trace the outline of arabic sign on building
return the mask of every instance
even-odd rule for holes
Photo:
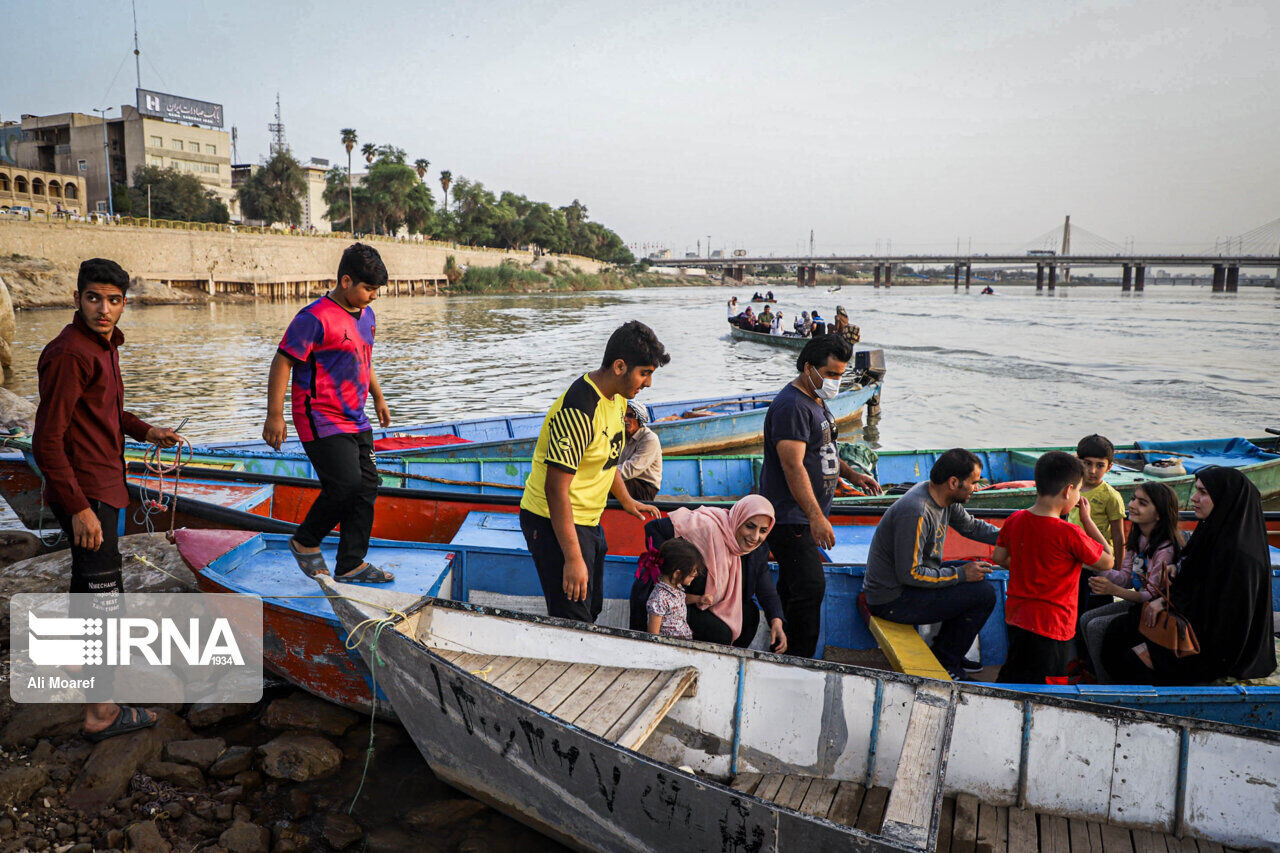
[[[193,124],[211,128],[223,128],[223,109],[222,105],[141,89],[137,89],[137,109],[141,114],[171,121]]]

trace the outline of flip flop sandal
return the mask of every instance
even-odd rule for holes
[[[308,577],[313,578],[319,575],[326,575],[330,574],[322,553],[318,552],[313,554],[303,553],[295,550],[292,537],[287,543],[288,549],[300,568]]]
[[[89,741],[95,743],[120,735],[154,726],[159,718],[154,716],[148,717],[147,710],[137,706],[121,705],[118,717],[106,728],[97,732],[88,732],[82,730],[81,734]]]
[[[348,574],[336,575],[335,580],[340,582],[351,583],[380,584],[392,582],[394,578],[393,574],[386,572],[368,563],[359,571]]]

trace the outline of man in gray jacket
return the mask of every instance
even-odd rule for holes
[[[644,405],[631,399],[624,415],[625,445],[619,456],[618,467],[628,493],[637,501],[651,501],[655,499],[661,486],[662,470],[662,450],[659,438],[648,426],[648,413]]]
[[[931,647],[940,664],[959,680],[982,667],[964,657],[997,602],[994,588],[983,580],[994,567],[986,562],[947,562],[942,559],[947,528],[954,528],[964,537],[995,546],[999,529],[968,514],[963,507],[981,478],[981,460],[969,450],[955,448],[942,453],[930,471],[929,480],[915,485],[886,511],[872,538],[864,582],[864,592],[870,613],[890,621],[914,625],[942,623]]]

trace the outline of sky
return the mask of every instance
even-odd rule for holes
[[[576,199],[636,248],[740,248],[754,255],[807,253],[811,229],[818,254],[894,251],[1014,251],[1030,245],[1071,215],[1073,224],[1109,241],[1153,251],[1199,251],[1280,218],[1280,3],[1201,0],[1014,2],[612,2],[608,0],[489,0],[483,3],[393,2],[280,4],[237,0],[137,0],[143,88],[225,104],[226,123],[239,128],[239,160],[252,162],[266,153],[277,91],[291,148],[297,156],[345,160],[338,130],[354,126],[362,143],[393,144],[432,163],[428,180],[438,196],[438,170],[560,206]],[[134,102],[130,0],[4,0],[0,45],[6,68],[0,103],[3,119]]]

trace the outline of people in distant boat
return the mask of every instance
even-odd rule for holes
[[[995,545],[999,530],[989,523],[973,518],[964,508],[982,476],[980,458],[964,448],[953,448],[940,455],[930,470],[928,480],[915,485],[889,507],[875,529],[869,551],[863,591],[870,614],[890,621],[916,625],[941,622],[941,627],[932,644],[933,654],[957,681],[981,669],[981,664],[965,656],[996,604],[995,587],[984,582],[993,565],[983,561],[943,560],[945,539],[949,527],[977,542]]]
[[[292,384],[291,404],[294,427],[321,484],[321,492],[287,546],[303,572],[311,576],[330,573],[320,552],[320,543],[337,525],[340,535],[335,568],[337,580],[360,583],[386,583],[394,580],[393,574],[366,562],[379,483],[370,422],[365,414],[365,399],[371,393],[380,426],[390,427],[390,413],[370,361],[375,332],[375,319],[371,306],[389,275],[377,250],[357,242],[344,251],[338,266],[336,285],[329,293],[300,310],[287,327],[269,370],[267,412],[262,438],[277,451],[287,435],[283,411],[285,393]]]
[[[708,568],[687,590],[688,618],[694,639],[747,648],[758,633],[762,609],[767,625],[767,648],[778,653],[787,652],[788,640],[784,627],[782,606],[769,569],[769,547],[766,540],[774,519],[773,506],[761,495],[748,495],[728,509],[706,506],[695,509],[678,508],[667,518],[648,522],[645,527],[647,554],[652,555],[677,536],[694,543]],[[645,603],[654,584],[651,557],[643,557],[630,595],[631,627],[636,630],[646,629]]]
[[[753,294],[752,301],[764,301],[764,299],[758,291]]]
[[[794,329],[796,334],[800,336],[807,337],[811,334],[812,325],[808,311],[802,311],[801,315],[794,323]]]
[[[995,292],[993,288],[988,284],[981,292],[982,295],[993,295]]]
[[[842,337],[852,347],[860,341],[860,331],[858,327],[851,324],[844,306],[837,306],[836,310],[835,321],[832,332]]]
[[[652,382],[652,374],[671,359],[651,329],[636,320],[618,327],[608,340],[600,367],[577,378],[549,409],[536,442],[531,468],[520,504],[520,524],[542,586],[548,615],[593,623],[603,607],[603,580],[607,545],[599,521],[611,493],[627,512],[638,518],[661,515],[656,507],[635,501],[627,490],[617,463],[625,444],[623,415],[627,401]]]
[[[767,334],[770,332],[774,318],[774,314],[767,303],[757,318],[756,326],[756,330]]]
[[[824,318],[820,316],[819,312],[815,309],[811,315],[811,335],[816,338],[827,334],[827,324]]]
[[[774,315],[770,330],[770,335],[782,335],[784,332],[783,327],[784,317],[782,312],[778,311]]]
[[[839,336],[827,335],[808,340],[796,361],[797,376],[774,396],[766,414],[763,431],[764,451],[759,493],[775,507],[777,522],[769,534],[768,542],[779,567],[779,592],[786,617],[792,654],[813,657],[817,644],[825,585],[822,548],[834,547],[835,535],[828,518],[839,478],[843,476],[864,492],[880,494],[880,486],[874,479],[855,470],[839,457],[836,444],[838,433],[836,420],[825,402],[838,396],[841,380],[853,351]]]
[[[1125,616],[1109,625],[1104,636],[1102,656],[1105,668],[1117,683],[1172,684],[1200,684],[1227,678],[1242,680],[1266,677],[1276,670],[1271,594],[1270,561],[1260,493],[1244,474],[1233,468],[1210,466],[1197,471],[1191,503],[1199,524],[1187,542],[1167,592],[1145,604],[1133,604]],[[1175,615],[1186,620],[1198,641],[1199,653],[1181,657],[1141,632],[1140,624],[1153,628],[1158,619]]]
[[[737,307],[738,303],[736,296],[729,298],[727,305],[727,316],[731,319],[735,317],[738,313]]]
[[[618,467],[628,493],[636,500],[647,502],[655,498],[661,485],[662,469],[662,450],[659,438],[648,426],[649,416],[645,405],[630,399],[624,414],[624,427],[626,442],[618,459]]]
[[[640,558],[641,568],[652,580],[652,587],[645,604],[647,632],[661,636],[685,639],[694,639],[688,620],[686,588],[706,571],[702,553],[690,542],[682,538],[672,538],[663,543],[657,551],[649,551]]]
[[[766,293],[766,299],[769,301],[775,301],[774,293],[771,290]]]
[[[1066,684],[1078,619],[1078,581],[1082,567],[1092,572],[1105,572],[1114,566],[1111,547],[1092,519],[1088,500],[1081,493],[1085,467],[1077,457],[1064,451],[1048,451],[1037,460],[1034,470],[1037,496],[1033,507],[1013,513],[1001,528],[992,561],[1010,571],[1004,610],[1009,649],[998,679],[1001,683]],[[1081,527],[1065,521],[1062,517],[1073,506],[1080,508]]]
[[[1112,621],[1125,615],[1134,603],[1145,603],[1153,598],[1153,590],[1162,590],[1171,577],[1182,550],[1183,538],[1179,528],[1179,503],[1176,493],[1164,483],[1152,481],[1135,485],[1133,498],[1128,505],[1128,517],[1132,525],[1120,568],[1088,577],[1088,583],[1093,593],[1109,598],[1113,596],[1122,600],[1094,607],[1082,613],[1079,620],[1077,649],[1096,682],[1106,683],[1111,679],[1101,660],[1102,643],[1107,628]]]

